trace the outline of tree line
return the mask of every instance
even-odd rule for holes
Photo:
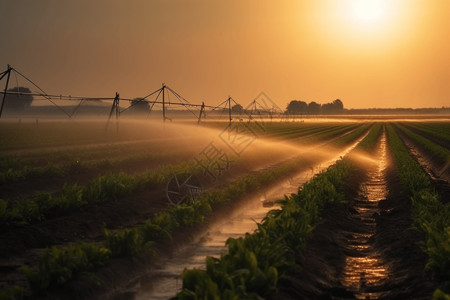
[[[20,111],[24,110],[29,109],[33,101],[33,97],[29,88],[25,87],[14,87],[7,90],[7,94],[4,99],[3,107],[6,111]],[[3,101],[3,95],[0,96],[0,101]]]
[[[321,104],[313,101],[308,103],[298,100],[293,100],[288,103],[285,113],[291,115],[307,115],[330,114],[338,114],[344,112],[344,107],[343,103],[339,98],[329,103]]]

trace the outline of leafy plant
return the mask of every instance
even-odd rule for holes
[[[115,231],[110,231],[104,228],[104,238],[105,236],[104,244],[105,248],[109,249],[113,257],[117,257],[121,256],[132,257],[136,256],[143,248],[143,242],[138,230],[134,228],[130,229],[126,229]]]
[[[19,300],[23,299],[24,295],[24,291],[23,287],[19,286],[12,286],[14,287],[7,288],[0,290],[0,300]]]
[[[176,297],[180,299],[258,299],[262,297],[269,297],[275,293],[278,281],[289,268],[295,268],[294,254],[304,249],[306,238],[312,231],[319,220],[319,212],[324,206],[343,201],[341,189],[344,183],[344,179],[348,176],[353,168],[352,164],[347,160],[343,160],[330,167],[327,171],[316,176],[297,193],[280,202],[282,205],[281,209],[273,211],[266,216],[253,234],[246,234],[244,238],[235,239],[231,238],[227,240],[228,252],[222,255],[219,259],[208,257],[206,263],[206,270],[185,270],[182,275],[183,281],[183,289]]]
[[[69,245],[67,249],[61,249],[54,247],[45,251],[42,255],[39,264],[38,269],[34,270],[25,265],[21,268],[25,274],[32,289],[35,293],[39,294],[51,287],[62,284],[70,280],[77,275],[103,265],[111,258],[111,252],[109,249],[86,243],[78,243]]]

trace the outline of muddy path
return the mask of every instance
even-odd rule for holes
[[[384,133],[372,158],[375,162],[368,165],[361,165],[351,178],[345,192],[349,203],[336,205],[323,210],[323,218],[308,241],[306,251],[297,258],[302,269],[292,272],[285,278],[280,280],[278,299],[429,299],[435,287],[430,275],[424,271],[426,257],[416,244],[422,239],[419,233],[411,229],[412,223],[410,216],[410,201],[400,194],[401,188],[387,148],[385,135]]]

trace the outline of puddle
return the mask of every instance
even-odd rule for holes
[[[358,197],[355,202],[354,208],[356,213],[350,216],[354,222],[361,226],[355,226],[359,232],[351,232],[347,233],[348,238],[348,245],[346,249],[347,255],[342,276],[342,284],[355,295],[357,299],[379,299],[381,295],[379,288],[386,283],[389,278],[390,273],[389,266],[383,260],[380,254],[372,246],[370,240],[376,232],[376,221],[374,215],[380,212],[378,206],[378,202],[386,198],[388,192],[385,172],[387,165],[386,142],[386,136],[384,131],[383,133],[380,144],[375,155],[377,159],[375,164],[368,166],[368,181],[361,185]]]

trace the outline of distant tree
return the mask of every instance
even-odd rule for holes
[[[287,105],[286,110],[286,112],[289,114],[306,114],[308,107],[307,103],[302,101],[297,100],[293,100]]]
[[[137,114],[141,114],[148,113],[150,108],[150,106],[148,102],[143,98],[134,98],[131,102],[130,109],[129,107],[130,112],[136,113]]]
[[[320,114],[321,110],[321,105],[313,101],[308,104],[308,113],[311,114]]]
[[[339,99],[337,99],[332,102],[336,111],[339,112],[344,110],[344,106],[342,101]]]
[[[236,104],[232,106],[231,111],[234,113],[240,114],[243,113],[244,109],[242,106],[243,105],[237,104]]]
[[[33,96],[31,95],[31,91],[29,88],[25,87],[14,87],[12,88],[7,90],[7,92],[11,93],[15,93],[13,94],[7,94],[5,98],[5,102],[3,108],[4,106],[5,111],[19,111],[28,109],[31,105],[33,100]]]
[[[337,99],[333,101],[334,102],[323,104],[322,107],[322,113],[325,114],[338,114],[342,112],[343,110],[343,104],[341,100]]]

